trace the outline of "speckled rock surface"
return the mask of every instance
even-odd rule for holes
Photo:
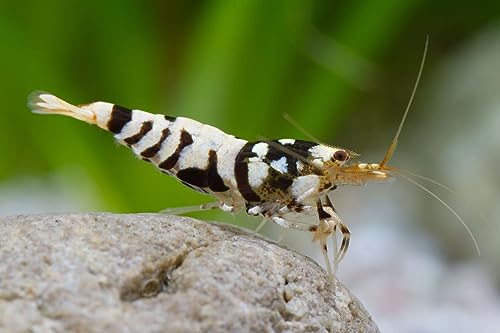
[[[308,258],[240,230],[225,225],[211,224],[188,218],[153,214],[121,215],[102,213],[87,214],[35,215],[5,217],[0,219],[0,332],[272,332],[378,332],[377,327],[362,306],[341,283],[329,283],[325,273],[317,264]]]

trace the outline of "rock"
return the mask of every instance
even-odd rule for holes
[[[156,214],[121,215],[104,213],[87,214],[29,215],[0,218],[0,332],[291,332],[379,332],[370,316],[356,298],[339,282],[330,282],[325,272],[312,260],[254,235],[231,226],[207,223],[189,218]]]

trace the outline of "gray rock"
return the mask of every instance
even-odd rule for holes
[[[0,218],[0,332],[278,332],[378,332],[377,327],[359,301],[339,282],[330,283],[325,272],[312,260],[247,232],[226,225],[212,224],[188,218],[155,214],[120,215],[104,213],[87,214],[31,215]]]

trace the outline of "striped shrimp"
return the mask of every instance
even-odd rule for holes
[[[348,150],[320,143],[291,139],[247,141],[225,133],[219,129],[188,118],[167,116],[129,109],[112,103],[98,102],[75,106],[49,93],[35,92],[29,96],[29,105],[34,113],[64,115],[92,124],[112,133],[119,143],[127,146],[140,158],[155,165],[161,172],[176,177],[179,181],[195,190],[215,197],[217,201],[197,208],[202,209],[218,208],[228,212],[246,211],[249,215],[259,216],[285,227],[311,232],[320,245],[328,273],[332,275],[348,249],[350,238],[349,230],[335,210],[329,194],[340,185],[362,185],[373,182],[385,182],[396,176],[402,176],[413,182],[388,164],[397,144],[398,138],[407,115],[420,78],[425,58],[425,50],[419,73],[409,102],[397,132],[381,163],[357,163],[348,166],[347,162],[356,155]],[[318,223],[312,224],[293,219],[297,215],[315,215]],[[331,236],[334,243],[333,270],[329,258],[327,240]],[[463,224],[462,219],[445,203],[421,185],[416,184],[436,198],[456,215]],[[336,242],[337,229],[342,235],[342,242],[338,248]]]
[[[292,139],[248,141],[227,134],[216,128],[188,118],[167,116],[129,109],[112,103],[100,102],[74,106],[51,94],[43,92],[33,92],[29,98],[29,105],[34,113],[65,115],[92,124],[112,133],[118,142],[129,147],[138,157],[155,165],[161,172],[174,176],[184,184],[200,192],[212,195],[217,199],[216,203],[206,205],[200,208],[219,208],[228,212],[237,212],[243,209],[250,215],[259,215],[284,227],[314,232],[314,240],[319,240],[329,273],[332,273],[327,251],[326,239],[338,228],[343,233],[343,240],[336,263],[342,258],[348,248],[350,232],[337,214],[327,194],[339,185],[366,180],[384,180],[391,177],[385,169],[373,170],[373,164],[369,168],[360,164],[346,168],[345,164],[353,154],[347,150],[313,142]],[[295,213],[311,213],[317,212],[319,224],[313,225],[288,218]]]

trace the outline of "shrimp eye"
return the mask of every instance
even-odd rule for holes
[[[343,150],[339,150],[334,153],[333,158],[337,161],[344,162],[348,160],[349,158],[348,153]]]

